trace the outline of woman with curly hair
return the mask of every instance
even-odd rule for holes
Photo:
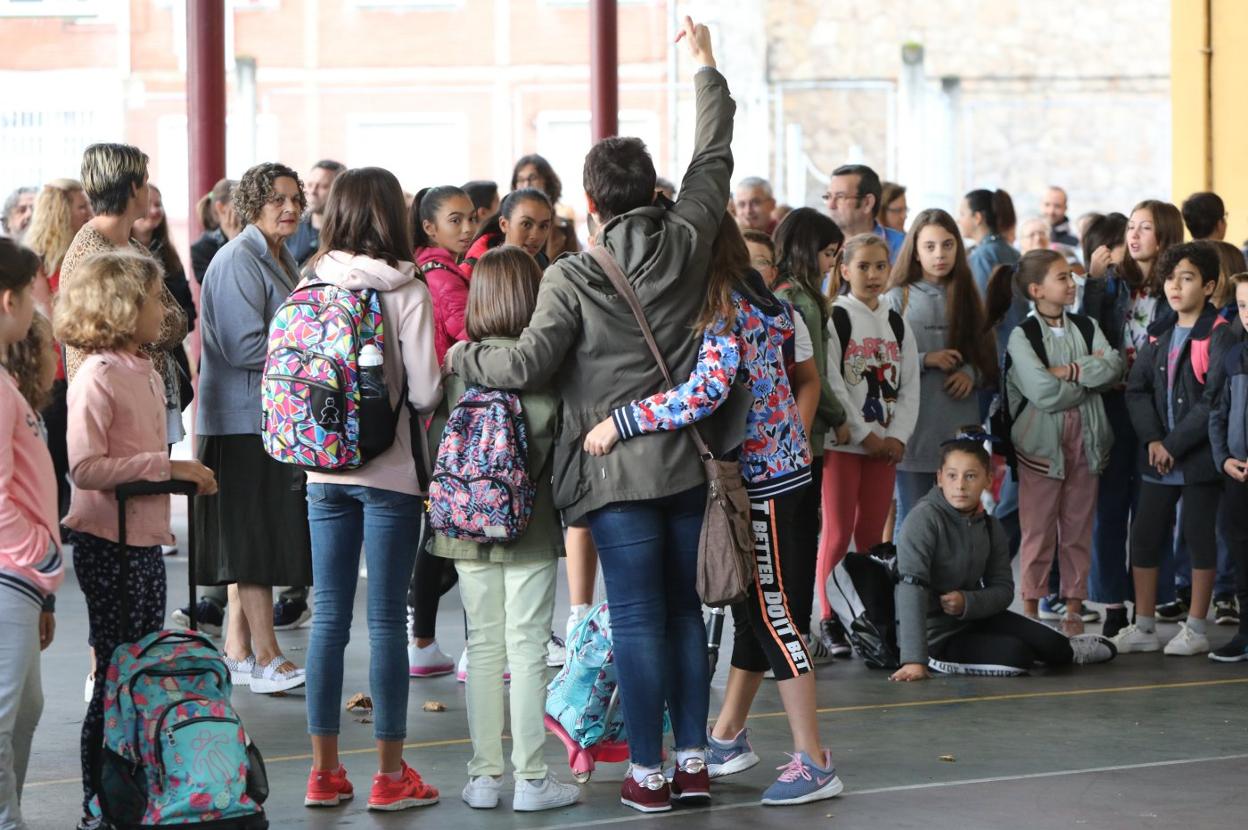
[[[298,173],[278,163],[262,163],[246,171],[234,192],[234,207],[245,227],[211,259],[201,294],[202,350],[197,418],[197,456],[221,481],[220,495],[197,498],[194,527],[201,546],[195,576],[204,585],[229,585],[229,622],[224,654],[236,685],[249,685],[254,693],[270,694],[304,685],[304,673],[281,653],[274,630],[272,585],[311,585],[312,573],[304,473],[269,457],[262,446],[260,384],[267,353],[268,326],[275,313],[300,280],[297,265],[283,241],[295,231],[306,203]]]

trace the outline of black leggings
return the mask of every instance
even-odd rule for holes
[[[1225,530],[1235,572],[1236,592],[1240,609],[1239,633],[1248,637],[1248,483],[1241,483],[1228,479],[1225,485],[1222,505]]]
[[[794,567],[794,529],[796,513],[805,491],[794,491],[769,499],[751,499],[751,520],[754,536],[757,567],[753,588],[746,599],[732,606],[734,622],[734,643],[731,666],[745,671],[762,672],[771,667],[777,680],[790,679],[811,671],[812,664],[803,638],[797,629],[791,609],[789,590],[807,580],[813,593],[813,566],[807,576]]]
[[[932,656],[937,660],[969,668],[974,667],[990,671],[995,668],[1013,669],[1027,671],[1037,662],[1052,666],[1069,665],[1074,659],[1069,641],[1065,636],[1046,625],[1009,611],[1003,611],[995,615],[975,621],[957,634],[931,648]]]
[[[1140,485],[1138,505],[1130,534],[1132,566],[1144,568],[1160,568],[1163,557],[1171,548],[1170,540],[1178,501],[1182,497],[1181,532],[1190,556],[1192,568],[1205,570],[1216,568],[1217,558],[1216,530],[1219,504],[1223,486],[1221,482],[1178,485],[1165,485],[1142,480]]]
[[[823,456],[814,456],[812,466],[812,484],[801,490],[793,525],[791,551],[786,552],[787,572],[794,575],[786,587],[792,619],[798,631],[804,635],[810,635],[813,607],[819,539],[821,527],[821,503]]]
[[[407,603],[411,611],[409,639],[432,639],[436,637],[436,624],[441,596],[450,590],[459,581],[453,560],[435,556],[428,550],[432,540],[432,534],[426,513],[422,518],[415,563],[409,585]]]

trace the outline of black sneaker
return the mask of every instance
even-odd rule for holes
[[[311,618],[311,611],[305,601],[293,601],[280,599],[273,605],[274,621],[274,629],[280,631],[297,629]]]
[[[1111,638],[1115,636],[1129,624],[1127,609],[1125,607],[1115,608],[1110,607],[1105,609],[1105,617],[1101,635]]]
[[[1180,599],[1157,606],[1155,610],[1155,619],[1162,622],[1179,622],[1187,618],[1188,608],[1187,604]]]
[[[820,622],[820,635],[826,649],[833,657],[849,657],[852,653],[852,648],[839,618],[834,617]]]
[[[1230,595],[1223,595],[1214,598],[1214,616],[1216,625],[1238,625],[1240,620],[1240,611],[1235,597]]]
[[[200,631],[213,637],[220,637],[224,626],[224,610],[213,602],[205,598],[198,601],[196,608],[197,624]],[[189,607],[182,607],[172,612],[171,619],[176,626],[183,628],[190,628],[190,618]]]
[[[1248,638],[1243,634],[1238,634],[1225,645],[1208,653],[1209,659],[1217,662],[1230,663],[1248,661]]]

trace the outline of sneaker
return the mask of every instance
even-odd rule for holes
[[[410,642],[408,646],[409,675],[413,677],[426,678],[448,674],[455,669],[455,663],[449,656],[440,650],[436,641],[424,647],[419,647]]]
[[[466,647],[460,656],[456,669],[456,678],[459,683],[466,683],[468,671],[468,655]]]
[[[852,655],[852,649],[842,625],[838,618],[834,617],[820,622],[820,636],[827,651],[835,657],[846,657]]]
[[[84,688],[84,702],[90,704],[94,695],[95,681],[95,674],[92,672],[87,675]]]
[[[1038,612],[1038,619],[1045,621],[1059,621],[1064,618],[1066,609],[1066,603],[1054,593],[1043,598],[1039,601]]]
[[[1165,622],[1180,622],[1186,618],[1188,611],[1188,606],[1181,598],[1177,600],[1157,606],[1155,610],[1155,617],[1158,621]]]
[[[369,810],[388,811],[397,811],[415,807],[436,804],[440,797],[436,789],[424,783],[418,773],[402,762],[402,776],[399,781],[394,781],[387,775],[379,774],[374,777],[367,806]]]
[[[1155,652],[1161,649],[1161,644],[1156,632],[1146,633],[1140,630],[1134,623],[1122,629],[1113,639],[1114,644],[1119,654]]]
[[[179,552],[179,548],[175,545],[160,545],[162,556],[176,556]]]
[[[1102,635],[1106,637],[1113,638],[1125,628],[1129,623],[1129,619],[1126,607],[1110,608],[1106,608],[1105,613],[1104,623],[1102,627]]]
[[[1238,634],[1227,643],[1218,649],[1209,652],[1208,656],[1210,660],[1226,663],[1243,662],[1248,661],[1248,638],[1242,634]]]
[[[354,796],[353,787],[348,779],[345,767],[340,764],[336,771],[311,770],[308,779],[304,803],[306,807],[334,807],[345,801],[351,800]]]
[[[1089,607],[1085,601],[1080,614],[1082,621],[1086,623],[1096,623],[1102,620],[1101,612],[1093,608]]]
[[[829,751],[824,750],[824,766],[819,766],[805,753],[789,753],[790,762],[778,768],[781,772],[777,780],[764,792],[761,804],[775,806],[802,804],[837,796],[843,791],[844,787],[835,770]]]
[[[670,791],[673,798],[682,801],[697,801],[710,802],[710,780],[708,764],[701,758],[689,758],[684,764],[677,767],[674,771],[670,786]]]
[[[1164,654],[1172,656],[1193,656],[1211,651],[1209,640],[1205,634],[1193,631],[1187,624],[1183,622],[1178,633],[1164,646]]]
[[[835,662],[835,658],[824,642],[821,637],[815,637],[808,634],[803,636],[811,659],[815,665],[825,665]]]
[[[640,783],[635,780],[630,768],[625,777],[621,790],[621,803],[643,813],[665,812],[671,810],[671,791],[668,783],[662,774],[658,772],[650,774]]]
[[[710,779],[724,777],[746,771],[759,763],[760,759],[753,751],[749,739],[749,729],[744,729],[730,742],[722,742],[711,736],[708,729],[706,761]]]
[[[549,667],[562,667],[566,661],[566,652],[565,641],[557,636],[552,632],[547,643],[546,665]]]
[[[254,656],[249,656],[243,660],[235,660],[223,654],[222,659],[225,666],[230,670],[232,685],[246,687],[251,685],[252,677],[255,667],[255,661]]]
[[[471,777],[462,792],[462,800],[472,808],[477,809],[493,809],[498,806],[501,786],[501,779],[486,775]]]
[[[221,637],[224,625],[224,609],[206,598],[199,600],[196,606],[196,613],[198,630],[212,637]],[[172,612],[171,620],[176,627],[190,629],[190,618],[189,607],[182,607]]]
[[[280,599],[273,605],[274,629],[278,631],[293,630],[302,626],[310,620],[312,613],[307,603],[300,600],[294,601]]]
[[[1073,663],[1081,665],[1107,662],[1115,658],[1118,652],[1117,648],[1112,640],[1104,635],[1088,634],[1082,634],[1070,637],[1069,641],[1073,652]]]
[[[581,793],[579,786],[558,781],[554,776],[548,774],[545,778],[538,780],[515,779],[513,810],[519,812],[534,812],[560,808],[572,805],[579,801]]]
[[[263,667],[257,662],[252,668],[250,686],[252,692],[258,694],[273,694],[287,691],[304,685],[306,681],[304,669],[296,667],[284,656],[280,654]]]
[[[1214,611],[1215,625],[1238,625],[1240,620],[1238,604],[1234,596],[1225,595],[1214,598]]]

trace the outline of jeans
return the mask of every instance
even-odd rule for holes
[[[414,561],[414,544],[420,530],[421,500],[418,496],[363,486],[310,483],[307,489],[316,607],[306,662],[308,732],[312,735],[338,735],[342,707],[343,655],[350,636],[362,543],[368,566],[367,609],[370,652],[369,688],[373,701],[375,739],[389,741],[404,740],[406,733],[409,676],[406,649],[406,591]]]
[[[894,541],[899,540],[903,527],[905,517],[926,494],[936,485],[937,473],[919,472],[898,470],[896,474],[896,498],[897,508],[894,526]]]
[[[1134,597],[1129,567],[1128,542],[1130,523],[1136,511],[1140,481],[1137,469],[1139,446],[1128,416],[1123,392],[1110,392],[1102,396],[1108,421],[1114,435],[1106,467],[1102,472],[1098,488],[1097,510],[1093,530],[1093,556],[1089,579],[1089,599],[1098,602],[1118,604]]]
[[[614,653],[631,758],[638,766],[656,767],[661,764],[664,703],[670,713],[676,750],[705,748],[709,705],[709,665],[701,602],[696,590],[698,548],[706,497],[705,484],[677,494],[651,500],[613,503],[590,513],[588,519],[601,564],[610,605]]]
[[[13,589],[0,587],[0,829],[5,830],[24,830],[27,826],[21,818],[20,797],[29,759],[33,734],[43,709],[40,668],[39,624],[40,608],[36,602]]]

